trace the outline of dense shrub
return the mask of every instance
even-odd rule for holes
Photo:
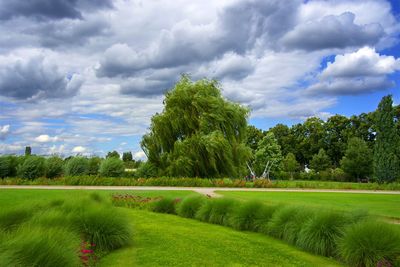
[[[193,195],[191,196],[185,197],[178,205],[176,210],[178,215],[182,217],[190,218],[194,218],[197,212],[204,203],[206,201],[205,197],[197,195]]]
[[[79,236],[59,228],[48,229],[39,227],[34,227],[26,226],[16,232],[16,234],[1,244],[0,259],[2,266],[24,266],[59,267],[74,267],[80,265],[79,259],[77,255],[77,248],[79,248]]]
[[[258,229],[254,221],[258,220],[263,208],[263,204],[258,201],[250,201],[241,204],[240,206],[235,208],[232,212],[230,218],[229,223],[234,229],[241,230],[245,230],[254,231]]]
[[[79,156],[68,159],[66,164],[65,171],[66,175],[71,176],[79,176],[87,174],[89,167],[88,159],[83,157],[82,157]]]
[[[35,156],[27,156],[23,163],[18,166],[18,175],[23,178],[32,179],[33,179],[44,176],[46,172],[46,169],[45,160],[43,157]]]
[[[97,175],[99,171],[100,165],[102,161],[103,160],[99,157],[91,157],[90,159],[89,157],[88,168],[88,174],[91,175]]]
[[[339,254],[350,266],[364,266],[368,267],[381,266],[392,266],[396,260],[400,260],[400,231],[393,226],[385,223],[366,221],[348,227],[343,236],[339,241]],[[388,262],[392,265],[384,265],[382,264]]]
[[[313,253],[325,256],[334,256],[336,253],[336,245],[338,240],[342,235],[345,226],[349,223],[349,219],[342,213],[331,211],[323,211],[317,214],[316,214],[302,226],[301,230],[298,235],[297,244],[300,247]]]
[[[15,176],[16,175],[18,162],[18,158],[14,156],[0,156],[0,178],[11,177]]]
[[[51,178],[59,177],[62,176],[63,172],[64,161],[59,157],[51,157],[46,160],[46,177]]]
[[[146,178],[157,177],[158,175],[158,170],[156,166],[149,162],[145,162],[141,164],[140,164],[135,173],[137,178]]]
[[[106,177],[120,177],[124,172],[125,167],[123,162],[121,159],[114,157],[109,157],[102,161],[102,162],[100,166],[99,172],[101,176]]]
[[[166,197],[164,197],[158,201],[154,202],[151,207],[151,210],[156,212],[163,213],[176,214],[176,210],[175,206],[179,201],[179,199],[177,199]]]

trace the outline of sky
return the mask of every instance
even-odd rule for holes
[[[279,123],[293,125],[315,115],[325,120],[334,114],[351,115],[374,110],[383,95],[392,94],[396,104],[400,104],[400,0],[374,0],[228,0],[210,1],[158,0],[150,1],[128,0],[0,0],[0,154],[22,154],[26,145],[31,147],[34,154],[87,155],[103,155],[112,150],[131,151],[136,159],[145,158],[140,146],[141,136],[148,131],[152,115],[163,110],[163,96],[183,74],[189,74],[193,80],[211,78],[220,80],[223,97],[251,108],[249,123],[265,130]]]

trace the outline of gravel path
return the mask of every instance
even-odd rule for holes
[[[194,191],[202,194],[207,195],[214,197],[221,196],[214,191],[232,191],[265,192],[312,192],[335,193],[346,193],[369,194],[381,194],[400,195],[400,191],[367,190],[347,190],[325,189],[297,189],[275,188],[227,188],[209,187],[211,188],[203,187],[175,187],[153,186],[56,186],[34,185],[1,185],[0,189],[32,189],[55,190],[158,190],[165,191],[163,190],[172,191]]]

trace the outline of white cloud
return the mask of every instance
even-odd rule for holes
[[[58,136],[56,136],[52,137],[46,134],[42,134],[44,135],[40,135],[35,138],[35,141],[41,143],[53,142],[57,142],[59,140]]]
[[[10,125],[8,124],[6,125],[0,126],[0,140],[4,140],[8,135],[10,131]]]
[[[77,146],[73,148],[72,151],[74,153],[83,153],[87,151],[87,149],[85,147],[81,146]]]
[[[139,152],[135,152],[133,155],[133,158],[136,160],[145,160],[146,158],[146,154],[142,151],[137,151]]]

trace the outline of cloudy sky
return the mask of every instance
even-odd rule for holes
[[[0,0],[0,153],[23,153],[25,145],[30,145],[36,154],[60,153],[66,155],[79,153],[103,155],[109,150],[132,151],[137,158],[143,156],[139,144],[142,134],[146,132],[153,114],[162,110],[163,95],[179,78],[182,73],[190,74],[193,79],[206,77],[220,79],[224,97],[250,107],[252,111],[250,122],[260,128],[267,129],[279,122],[291,125],[311,116],[318,116],[325,119],[333,114],[351,115],[374,110],[382,96],[391,93],[396,103],[400,102],[399,86],[400,82],[400,2],[396,0],[289,0],[229,0],[209,1],[157,0],[151,1],[123,0]]]

